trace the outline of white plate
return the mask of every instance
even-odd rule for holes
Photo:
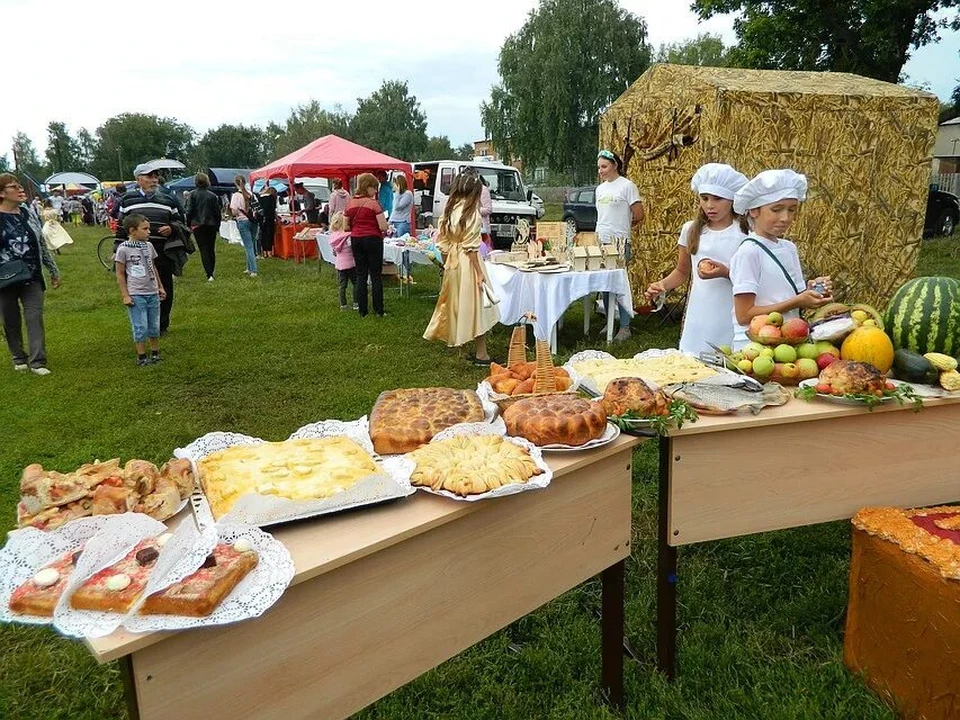
[[[837,404],[859,406],[864,406],[867,404],[862,400],[821,393],[817,392],[816,397]],[[799,382],[799,388],[815,387],[819,382],[818,378],[810,378]],[[893,401],[895,398],[886,396],[878,399],[881,402]],[[896,381],[891,381],[897,384]]]
[[[602,436],[579,446],[574,446],[562,444],[553,444],[542,446],[538,446],[541,450],[549,452],[576,452],[596,448],[613,442],[621,433],[620,428],[613,424],[608,422],[605,430]]]

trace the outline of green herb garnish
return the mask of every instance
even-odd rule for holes
[[[893,398],[902,406],[909,400],[914,406],[914,411],[918,412],[922,407],[923,403],[922,397],[916,394],[911,386],[904,384],[896,385],[894,390],[884,390],[882,396],[864,393],[846,393],[842,395],[833,396],[824,394],[825,397],[841,397],[845,399],[856,401],[865,405],[869,411],[881,404],[884,399]],[[793,395],[797,398],[810,401],[819,395],[814,385],[798,388]]]
[[[613,416],[608,419],[623,430],[634,430],[636,422],[641,421],[647,424],[652,431],[661,436],[667,435],[671,427],[681,428],[685,422],[695,422],[699,419],[696,410],[686,402],[678,399],[670,400],[667,414],[657,416],[641,415],[633,411],[628,412],[620,416]]]

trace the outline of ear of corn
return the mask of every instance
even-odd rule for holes
[[[940,374],[939,382],[944,389],[950,391],[960,390],[960,373],[955,369],[951,370],[948,370]]]
[[[923,357],[933,364],[938,370],[944,371],[957,370],[958,366],[958,361],[954,358],[946,354],[934,352],[927,352]]]

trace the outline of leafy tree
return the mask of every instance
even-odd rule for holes
[[[15,167],[18,171],[27,173],[40,182],[47,176],[47,169],[39,159],[34,145],[31,139],[24,132],[16,132],[13,141],[13,159]]]
[[[410,94],[407,82],[393,80],[383,82],[380,88],[366,98],[358,98],[358,108],[350,126],[353,139],[358,143],[399,159],[423,158],[428,146],[426,115],[422,111],[416,97]]]
[[[854,73],[894,83],[898,82],[911,50],[940,41],[939,31],[947,27],[960,28],[960,11],[943,17],[943,11],[960,7],[960,0],[694,0],[692,7],[703,20],[719,14],[739,13],[733,25],[741,43],[729,53],[733,64],[744,67],[775,69],[837,71]]]
[[[51,121],[47,127],[47,148],[45,153],[46,161],[52,172],[77,171],[81,169],[81,149],[79,143],[70,134],[64,122]]]
[[[648,67],[651,56],[644,20],[625,10],[614,0],[541,0],[521,29],[507,38],[500,51],[498,67],[502,82],[491,90],[490,100],[481,106],[483,125],[505,161],[520,157],[528,167],[543,165],[558,171],[571,169],[582,178],[591,173],[598,142],[598,124],[601,113]]]
[[[0,155],[0,172],[9,172],[11,168],[10,167],[8,159],[6,155]]]
[[[192,128],[174,119],[139,113],[124,113],[108,119],[95,131],[98,139],[92,170],[100,178],[114,178],[119,172],[121,177],[130,177],[136,164],[152,159],[162,157],[185,161],[195,133]]]
[[[210,167],[245,168],[257,168],[264,164],[265,155],[264,146],[264,130],[257,126],[252,126],[223,124],[216,128],[207,131],[191,150],[189,167],[197,171]]]
[[[325,135],[332,134],[349,139],[351,115],[338,105],[331,111],[323,109],[317,100],[312,100],[308,103],[294,108],[283,127],[272,123],[267,126],[265,141],[267,148],[272,151],[267,153],[268,159],[276,159],[296,150]]]
[[[723,67],[730,65],[728,56],[730,49],[724,46],[722,39],[719,35],[701,34],[694,39],[668,44],[662,44],[656,54],[655,62],[702,66]]]
[[[79,159],[80,163],[80,169],[85,172],[91,172],[93,161],[97,151],[97,139],[85,128],[79,128],[77,135],[77,142],[80,149]]]
[[[453,159],[457,159],[468,160],[473,158],[474,154],[474,145],[470,142],[466,142],[454,150],[454,154]]]

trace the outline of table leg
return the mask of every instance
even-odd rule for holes
[[[584,322],[583,320],[584,336],[589,335],[592,305],[592,296],[588,294],[587,296],[584,296],[583,300]]]
[[[657,661],[658,669],[665,674],[668,680],[675,680],[676,670],[677,618],[677,548],[668,543],[669,526],[668,521],[672,440],[668,437],[661,437],[659,441],[658,563],[657,572]]]
[[[613,340],[614,317],[618,314],[618,307],[616,299],[616,295],[610,292],[605,293],[607,301],[607,326],[606,324],[607,331],[606,335],[607,339],[607,344],[611,344]]]
[[[559,321],[551,328],[550,339],[550,351],[552,355],[556,355],[557,351],[557,340]]]
[[[602,613],[601,672],[602,684],[611,705],[618,711],[622,711],[624,707],[623,675],[624,669],[624,645],[625,561],[621,560],[602,572]]]
[[[127,707],[128,715],[129,720],[139,720],[140,715],[138,703],[132,657],[131,655],[127,655],[118,660],[124,694]]]

